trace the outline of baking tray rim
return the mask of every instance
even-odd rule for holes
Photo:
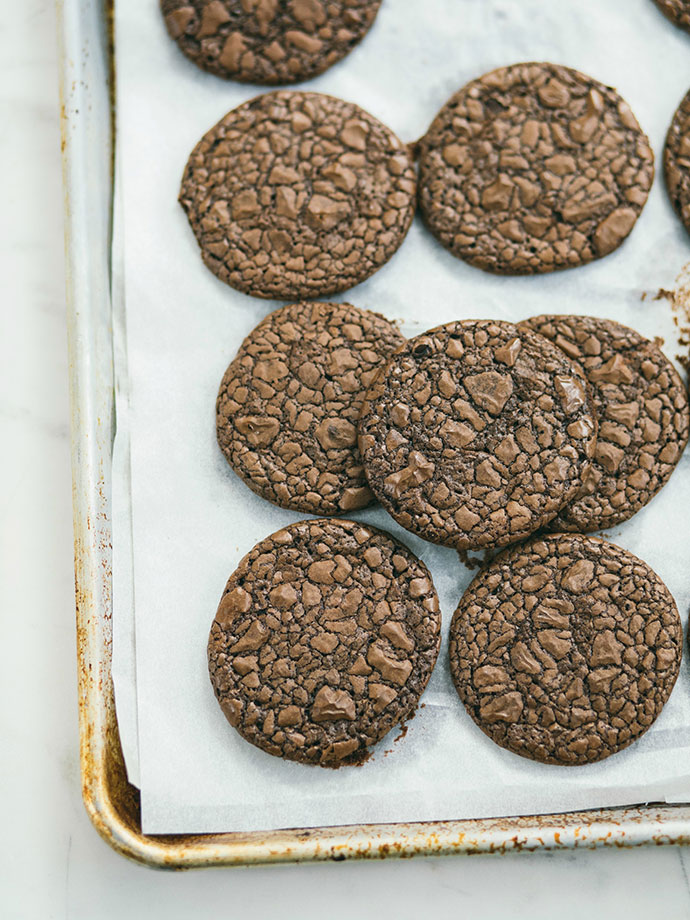
[[[114,422],[109,250],[112,209],[114,118],[112,16],[113,0],[56,0],[60,62],[61,126],[64,184],[68,346],[69,352],[80,749],[82,792],[86,810],[97,831],[117,852],[146,865],[159,868],[185,868],[422,855],[500,853],[609,846],[626,847],[690,843],[690,805],[651,805],[550,815],[413,823],[291,829],[269,832],[155,836],[142,834],[138,790],[128,782],[119,739],[111,670],[112,638],[112,590],[110,492],[110,468]]]

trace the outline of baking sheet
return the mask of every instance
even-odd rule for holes
[[[116,2],[119,154],[122,171],[134,577],[136,589],[136,695],[144,833],[221,831],[368,822],[407,821],[548,812],[690,796],[687,746],[690,742],[690,688],[685,662],[671,700],[652,730],[630,749],[602,763],[577,769],[533,764],[496,747],[473,725],[458,701],[449,676],[446,643],[420,709],[402,741],[389,734],[365,766],[332,772],[279,761],[248,745],[229,728],[213,697],[206,671],[205,650],[209,626],[226,579],[253,543],[300,516],[262,502],[228,469],[214,442],[214,403],[219,381],[243,336],[277,304],[248,298],[219,283],[204,267],[176,197],[185,160],[198,138],[228,110],[261,91],[204,75],[182,57],[166,35],[156,3]],[[540,0],[385,0],[372,34],[343,63],[306,86],[360,103],[408,141],[421,135],[444,100],[461,85],[491,68],[520,60],[545,59],[574,66],[620,89],[648,133],[658,157],[669,120],[688,83],[688,38],[659,15],[651,0],[555,0],[546,7]],[[455,261],[416,221],[398,254],[378,274],[340,298],[402,320],[407,335],[454,318],[489,317],[517,319],[540,312],[578,312],[614,317],[650,336],[663,336],[672,355],[675,330],[665,301],[652,302],[650,294],[668,286],[690,255],[687,239],[658,180],[636,229],[622,250],[591,266],[540,278],[497,278]],[[668,487],[647,508],[608,536],[648,561],[668,584],[685,619],[690,600],[687,578],[690,550],[677,536],[687,531],[686,510],[690,505],[690,453],[686,455]],[[401,530],[380,508],[352,515],[392,531],[428,563],[440,596],[445,629],[471,574],[450,550],[428,545]]]

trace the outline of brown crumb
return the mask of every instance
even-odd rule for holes
[[[393,739],[393,744],[403,739],[406,735],[408,731],[408,726],[407,722],[403,722],[400,727],[400,731],[398,735]]]
[[[673,291],[667,291],[661,287],[655,299],[665,298],[670,302],[674,323],[679,332],[677,342],[681,351],[676,355],[676,359],[686,371],[690,373],[690,262],[681,271],[676,279],[676,285]]]

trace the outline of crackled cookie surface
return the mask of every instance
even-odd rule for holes
[[[664,153],[664,165],[666,186],[673,206],[688,232],[690,232],[690,92],[688,92],[675,113],[666,138]],[[687,13],[690,21],[690,12]]]
[[[365,35],[375,19],[381,0],[161,0],[161,7],[169,33],[186,56],[203,69],[222,77],[244,82],[264,84],[292,83],[316,76],[344,57]]]
[[[367,278],[389,259],[401,243],[412,221],[415,204],[415,171],[407,149],[391,131],[358,106],[327,95],[294,91],[275,91],[253,99],[229,113],[203,137],[191,155],[183,176],[180,198],[201,249],[202,260],[222,280],[241,291],[261,297],[283,299],[311,298],[344,290]]]
[[[312,514],[332,514],[366,506],[374,499],[367,485],[357,445],[357,421],[365,390],[386,359],[406,341],[400,332],[381,315],[346,304],[322,303],[299,303],[282,308],[269,315],[246,339],[223,377],[216,405],[217,437],[228,463],[257,494],[283,507]]]
[[[408,341],[390,360],[367,392],[359,422],[359,445],[368,481],[377,498],[401,525],[428,540],[462,549],[501,546],[523,538],[548,522],[577,493],[595,447],[596,420],[582,371],[551,343],[527,329],[500,321],[460,321],[439,327]]]
[[[545,316],[530,319],[522,323],[552,341],[583,368],[590,387],[599,420],[598,438],[593,463],[585,475],[581,491],[571,503],[564,507],[549,525],[550,530],[586,532],[613,526],[631,517],[653,497],[669,479],[688,441],[689,417],[687,391],[677,371],[656,345],[629,328],[611,320],[581,316]]]
[[[656,4],[667,17],[671,21],[676,25],[690,32],[690,4],[689,0],[653,0]]]
[[[367,749],[414,711],[436,662],[440,640],[440,617],[437,598],[428,570],[408,549],[384,532],[348,520],[311,520],[292,525],[260,542],[243,560],[226,585],[209,637],[208,658],[212,685],[225,716],[244,738],[271,754],[306,763],[334,766],[361,763],[367,756]]]
[[[682,653],[682,628],[674,600],[660,578],[645,563],[619,547],[593,538],[572,534],[536,539],[501,553],[470,585],[452,619],[449,646],[452,677],[459,695],[472,719],[495,743],[525,757],[548,763],[575,765],[601,760],[634,742],[657,719],[675,684]]]
[[[605,255],[617,248],[632,229],[646,201],[654,177],[653,152],[633,113],[616,91],[572,69],[547,63],[530,63],[500,68],[466,85],[441,109],[421,143],[419,197],[422,214],[431,231],[454,255],[484,270],[508,274],[533,274],[580,265]]]

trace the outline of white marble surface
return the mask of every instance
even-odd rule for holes
[[[456,915],[521,918],[681,918],[690,917],[690,851],[677,848],[448,859],[160,874],[125,862],[98,839],[82,808],[79,785],[66,343],[64,316],[64,282],[54,8],[52,0],[4,1],[0,22],[0,174],[3,178],[0,214],[0,287],[2,294],[0,337],[0,530],[0,798],[0,918],[87,920],[251,916],[254,920],[362,917],[409,918]]]

